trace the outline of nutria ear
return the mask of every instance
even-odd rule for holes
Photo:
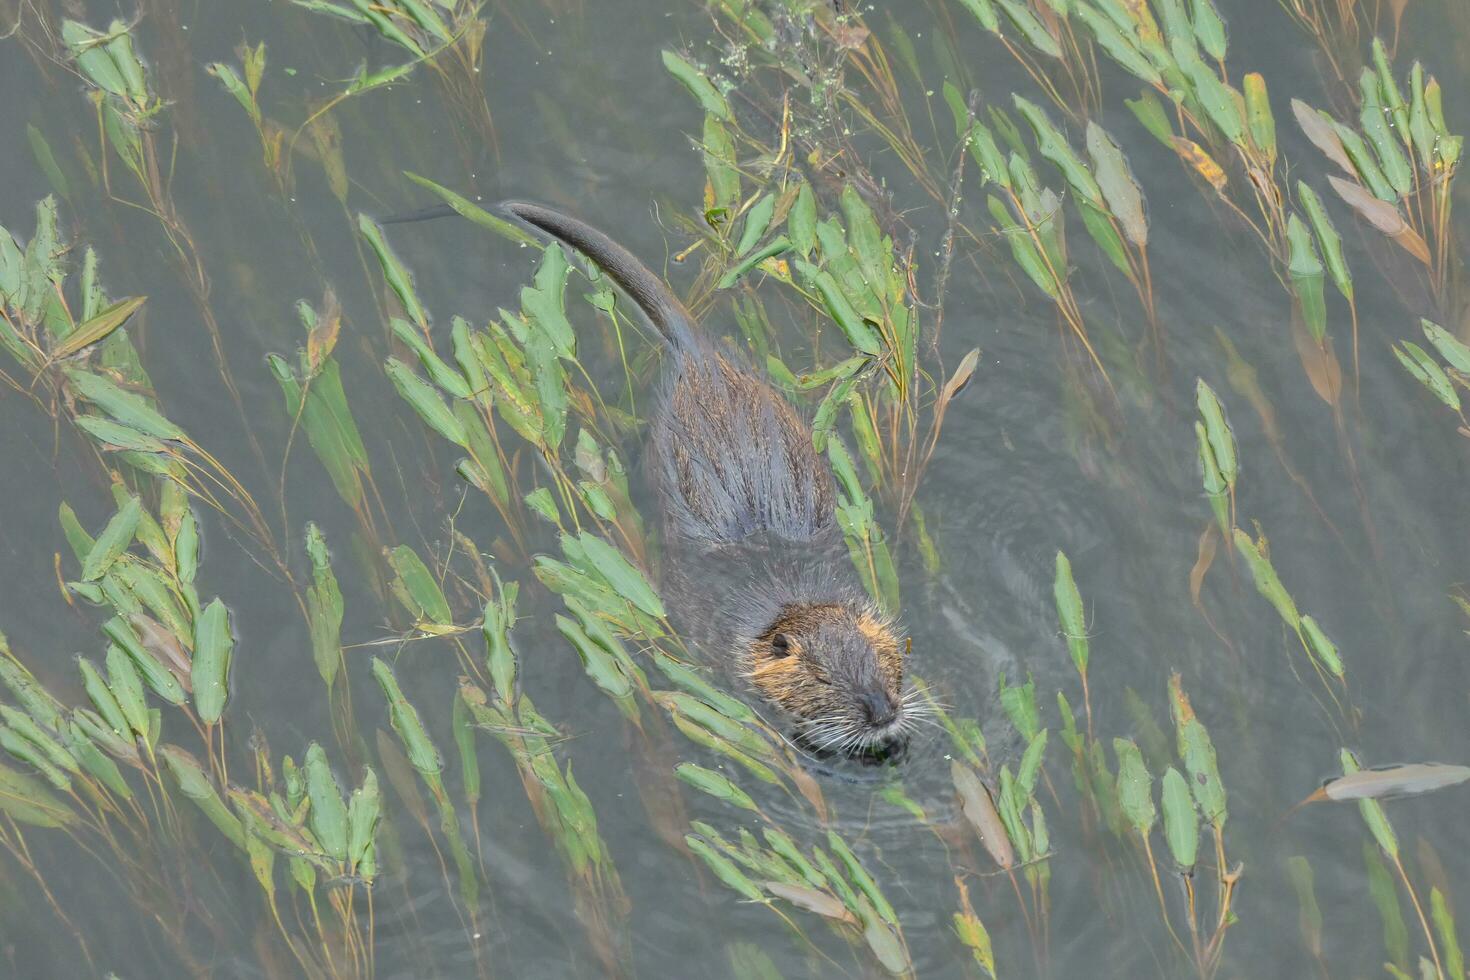
[[[780,657],[787,657],[792,651],[790,641],[788,637],[785,633],[777,633],[770,639],[770,645],[773,656]]]

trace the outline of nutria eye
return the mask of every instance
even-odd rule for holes
[[[829,674],[825,670],[814,666],[810,668],[814,679],[819,683],[830,686],[832,682]]]
[[[777,633],[771,638],[770,645],[773,656],[780,657],[786,657],[792,652],[789,639],[785,633]]]

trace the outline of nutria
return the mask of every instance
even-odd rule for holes
[[[662,516],[665,558],[661,585],[676,628],[704,652],[729,666],[790,717],[807,745],[825,751],[863,755],[901,745],[910,724],[902,688],[905,649],[892,622],[878,611],[861,587],[835,519],[833,476],[814,449],[810,428],[786,400],[732,351],[719,349],[695,332],[691,316],[665,283],[623,247],[584,223],[538,205],[506,201],[503,210],[584,253],[636,302],[667,345],[671,361],[651,420],[645,456]]]

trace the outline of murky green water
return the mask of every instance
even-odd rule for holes
[[[1120,143],[1146,200],[1155,335],[1133,288],[1066,213],[1068,286],[1117,396],[994,229],[973,159],[959,184],[959,225],[937,348],[921,343],[928,371],[981,350],[972,382],[952,403],[916,496],[940,564],[926,563],[913,521],[894,527],[894,500],[870,484],[897,566],[913,666],[954,718],[976,718],[988,744],[987,783],[1025,751],[996,690],[1031,675],[1049,745],[1036,795],[1050,836],[1050,858],[1009,878],[997,870],[960,810],[946,732],[928,725],[896,768],[813,767],[829,824],[804,797],[765,784],[683,736],[645,699],[640,732],[592,680],[553,622],[564,604],[535,578],[529,554],[561,555],[554,529],[516,504],[517,528],[454,472],[462,452],[425,426],[384,375],[384,357],[415,358],[391,336],[383,311],[400,309],[356,223],[437,202],[402,175],[411,170],[484,204],[512,196],[545,201],[605,228],[688,291],[709,249],[678,261],[706,207],[700,108],[660,60],[680,49],[738,85],[727,96],[744,128],[772,147],[780,142],[779,74],[756,71],[728,16],[688,4],[507,0],[487,4],[479,70],[415,71],[333,107],[327,154],[304,121],[359,71],[404,63],[405,53],[375,31],[286,3],[178,4],[149,0],[131,34],[163,106],[148,124],[178,246],[98,132],[98,116],[57,32],[68,15],[102,28],[115,11],[99,3],[0,3],[0,146],[0,223],[24,243],[38,199],[57,193],[73,276],[92,245],[110,297],[148,296],[127,329],[164,412],[244,484],[282,557],[196,499],[203,543],[197,592],[227,604],[235,638],[225,724],[205,741],[179,710],[161,702],[161,742],[222,755],[229,783],[262,791],[315,740],[348,790],[373,765],[385,800],[372,887],[318,871],[312,904],[275,846],[276,921],[245,855],[203,818],[163,767],[126,768],[147,843],[76,782],[74,807],[98,818],[68,832],[0,817],[0,961],[11,976],[302,976],[457,977],[883,975],[858,928],[745,901],[675,842],[702,820],[729,838],[776,825],[807,850],[839,830],[895,908],[915,975],[983,976],[954,929],[961,884],[991,938],[997,976],[1195,976],[1185,885],[1156,826],[1157,891],[1136,832],[1109,830],[1095,790],[1078,791],[1056,692],[1088,719],[1052,592],[1056,552],[1067,553],[1086,609],[1092,737],[1115,774],[1114,738],[1139,742],[1158,793],[1163,764],[1178,767],[1168,681],[1175,671],[1212,740],[1230,807],[1222,838],[1236,880],[1218,971],[1223,977],[1382,976],[1385,960],[1415,976],[1431,948],[1452,976],[1454,917],[1469,900],[1464,788],[1385,803],[1411,893],[1390,861],[1376,903],[1364,854],[1378,849],[1354,804],[1318,803],[1280,819],[1356,752],[1363,765],[1468,760],[1466,614],[1452,599],[1470,578],[1462,487],[1470,472],[1459,422],[1391,353],[1427,316],[1464,339],[1470,320],[1452,243],[1442,286],[1328,189],[1331,167],[1292,121],[1292,97],[1356,120],[1356,75],[1371,36],[1335,46],[1354,82],[1336,83],[1318,44],[1275,0],[1220,0],[1230,33],[1227,81],[1264,75],[1279,139],[1275,187],[1305,179],[1325,198],[1354,276],[1361,370],[1354,384],[1349,308],[1327,280],[1327,328],[1343,379],[1335,407],[1312,388],[1294,340],[1286,264],[1124,106],[1140,85],[1096,51],[1102,96],[1088,114]],[[1012,91],[1063,115],[962,2],[858,10],[895,80],[899,103],[881,106],[852,60],[843,79],[888,122],[902,113],[940,186],[938,201],[839,93],[784,76],[796,111],[791,171],[812,179],[823,216],[857,178],[930,303],[947,227],[945,201],[958,156],[945,82],[1010,112]],[[105,611],[62,589],[81,574],[56,515],[65,500],[94,535],[114,513],[109,466],[30,369],[0,356],[0,627],[15,654],[64,705],[87,704],[72,659],[103,659]],[[626,901],[573,885],[509,754],[489,732],[475,734],[482,796],[469,806],[449,710],[462,674],[484,670],[480,585],[453,533],[464,532],[504,580],[520,581],[519,686],[557,731],[552,757],[585,793]],[[520,302],[540,255],[460,219],[384,226],[448,357],[451,314],[477,325]],[[294,356],[305,338],[293,304],[332,289],[345,314],[334,355],[371,464],[371,538],[288,413],[266,355]],[[1269,539],[1269,557],[1297,605],[1336,641],[1347,682],[1320,675],[1219,530],[1202,487],[1194,426],[1197,378],[1219,393],[1238,448],[1233,524]],[[698,283],[706,330],[738,338],[732,304],[764,302],[784,361],[798,374],[851,355],[839,334],[774,278],[758,272],[727,292]],[[1440,81],[1449,130],[1469,127],[1470,20],[1453,0],[1408,4],[1393,66],[1401,81],[1416,58]],[[431,783],[390,773],[397,741],[370,659],[385,657],[446,761],[441,780],[479,892],[467,902]],[[637,333],[622,335],[630,371],[574,271],[565,299],[589,379],[624,413],[646,407],[656,372]],[[307,521],[323,530],[344,597],[344,679],[332,699],[317,672],[305,609]],[[425,637],[392,594],[378,548],[404,545],[439,569],[460,635]],[[240,42],[266,45],[259,102],[291,171],[268,167],[255,126],[206,66],[241,63]],[[760,4],[783,27],[769,47],[794,44],[828,66],[847,55],[792,2]],[[759,815],[713,800],[671,777],[681,760],[725,772],[756,800]],[[1208,944],[1218,916],[1215,833],[1202,824],[1194,921]],[[499,424],[519,495],[553,482],[536,452]],[[1259,219],[1240,160],[1222,155],[1234,200]],[[1067,185],[1021,124],[1040,180],[1060,193]],[[1310,865],[1318,924],[1288,869],[1297,856]],[[214,319],[239,403],[222,382],[205,312]],[[741,155],[747,197],[763,187],[762,160]],[[667,688],[639,639],[627,640],[655,688]],[[350,897],[357,947],[333,926]],[[637,435],[622,434],[638,504]],[[830,163],[806,155],[845,142],[850,155]],[[36,138],[48,145],[64,184],[42,166]],[[830,96],[833,130],[808,126]],[[1464,238],[1464,216],[1452,216],[1445,241]],[[796,395],[811,413],[826,387]],[[151,508],[158,492],[127,470]],[[895,803],[897,784],[927,819]],[[1016,38],[1033,64],[1062,71]],[[1209,565],[1195,602],[1190,570]]]

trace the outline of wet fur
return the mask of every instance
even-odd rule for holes
[[[648,439],[647,458],[660,505],[665,547],[663,591],[677,628],[703,651],[723,651],[725,661],[769,700],[797,719],[815,744],[863,750],[881,733],[870,730],[859,697],[885,696],[902,717],[903,652],[892,624],[879,614],[859,584],[834,516],[835,492],[830,471],[815,452],[809,426],[768,382],[695,333],[689,314],[664,283],[617,243],[581,222],[537,205],[509,202],[503,209],[585,253],[636,301],[665,340],[672,354]],[[779,633],[787,639],[784,656],[773,646]]]

